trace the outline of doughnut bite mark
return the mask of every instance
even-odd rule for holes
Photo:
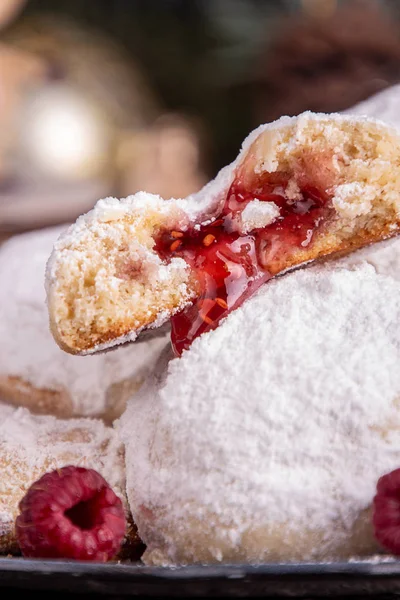
[[[142,193],[121,201],[112,200],[100,201],[92,212],[81,218],[57,244],[48,267],[48,295],[51,326],[56,339],[63,348],[74,353],[92,352],[134,338],[144,329],[157,326],[172,316],[172,342],[178,355],[199,335],[216,327],[220,321],[273,276],[323,256],[347,252],[398,233],[400,218],[400,138],[395,131],[378,122],[366,119],[306,113],[296,118],[285,118],[256,130],[245,142],[237,160],[199,193],[184,200],[164,200]]]

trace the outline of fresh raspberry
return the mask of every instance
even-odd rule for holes
[[[373,519],[374,533],[376,538],[382,546],[394,554],[400,554],[400,469],[397,469],[379,478],[377,485],[377,492],[373,501]]]
[[[105,562],[116,554],[120,547],[126,531],[126,519],[122,503],[101,475],[94,470],[72,466],[68,466],[45,474],[31,486],[19,505],[20,513],[16,520],[16,535],[23,555],[29,557],[54,558],[67,558]]]

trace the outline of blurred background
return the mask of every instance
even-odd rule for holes
[[[91,208],[98,198],[110,195],[122,197],[142,189],[170,197],[182,197],[197,190],[223,166],[234,159],[243,139],[253,127],[285,114],[294,115],[307,109],[326,112],[343,110],[400,81],[400,0],[0,0],[0,239],[21,231],[74,220],[78,214]]]

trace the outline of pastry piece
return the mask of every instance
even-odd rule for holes
[[[117,425],[126,449],[127,489],[132,514],[147,548],[143,559],[148,564],[281,561],[342,559],[357,555],[365,556],[380,550],[372,531],[371,506],[379,477],[400,466],[400,327],[400,259],[390,265],[388,252],[400,257],[400,239],[393,240],[372,247],[343,259],[296,271],[272,281],[222,322],[219,328],[196,339],[188,352],[168,363],[169,356],[131,402]]]
[[[43,281],[46,263],[54,242],[61,233],[62,228],[53,228],[17,236],[0,247],[0,340],[0,398],[19,406],[25,406],[36,413],[49,413],[60,417],[81,416],[100,416],[110,422],[123,412],[127,398],[139,388],[150,367],[154,364],[167,339],[155,339],[138,345],[121,348],[115,353],[90,357],[84,359],[70,356],[60,350],[49,331],[48,318]]]
[[[56,244],[47,268],[47,288],[51,328],[59,346],[72,353],[88,354],[134,338],[144,329],[156,327],[172,316],[172,341],[178,355],[200,334],[217,326],[218,322],[273,276],[319,257],[337,252],[347,252],[398,232],[400,220],[400,138],[395,131],[376,121],[333,115],[315,115],[307,113],[295,118],[283,118],[273,124],[261,126],[248,137],[236,161],[221,171],[216,180],[186,200],[163,200],[156,196],[140,193],[120,201],[109,199],[99,201],[92,211],[79,219]]]
[[[82,466],[94,469],[100,473],[123,502],[128,513],[125,492],[125,477],[123,448],[113,429],[105,426],[100,420],[84,419],[59,420],[50,416],[33,416],[24,408],[16,409],[10,406],[0,404],[0,417],[1,421],[0,436],[0,549],[1,553],[14,553],[18,551],[15,535],[15,519],[19,513],[18,504],[30,486],[40,477],[47,472],[68,465]],[[134,529],[129,528],[129,537],[126,541],[133,554],[132,542],[136,540],[135,548],[141,544]]]

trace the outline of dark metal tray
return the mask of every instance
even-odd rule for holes
[[[18,558],[1,558],[0,563],[0,596],[7,599],[10,593],[16,594],[19,589],[37,597],[39,590],[41,599],[84,598],[103,597],[116,599],[133,597],[215,597],[238,598],[252,597],[267,598],[305,598],[309,600],[320,598],[367,598],[386,599],[400,597],[400,561],[376,560],[370,561],[327,563],[272,564],[257,566],[241,565],[202,566],[167,568],[146,567],[140,564],[99,564],[75,562],[34,560]]]

